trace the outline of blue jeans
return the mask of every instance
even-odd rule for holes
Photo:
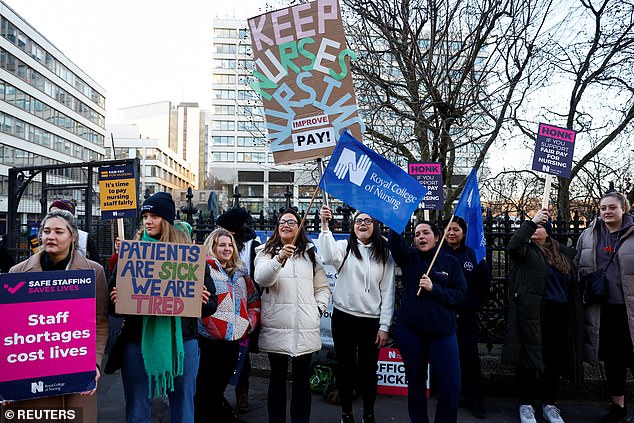
[[[147,423],[151,422],[152,406],[152,401],[149,397],[149,381],[143,362],[140,343],[126,343],[121,371],[126,405],[126,423]],[[168,392],[170,411],[170,422],[175,423],[194,423],[194,398],[199,361],[199,354],[198,341],[194,339],[184,340],[184,368],[183,375],[174,379],[174,390]]]
[[[416,332],[405,325],[397,323],[394,335],[403,359],[408,385],[408,409],[411,423],[429,423],[427,411],[426,385],[427,377],[427,361],[430,362],[431,375],[438,393],[438,398],[434,423],[456,423],[458,403],[460,391],[460,365],[456,334],[437,337],[431,337]]]

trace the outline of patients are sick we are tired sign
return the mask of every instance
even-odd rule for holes
[[[265,112],[267,134],[270,149],[277,164],[298,162],[330,155],[342,130],[346,127],[359,141],[366,128],[358,114],[349,60],[357,59],[355,53],[347,48],[338,0],[317,0],[264,14],[248,20],[256,69],[253,74],[257,80],[250,85],[262,98]]]
[[[202,289],[204,281],[206,258],[199,245],[189,244],[178,244],[162,242],[122,241],[116,271],[116,283],[117,291],[116,312],[120,314],[177,316],[184,317],[201,317]]]

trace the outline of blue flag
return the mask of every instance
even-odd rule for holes
[[[467,224],[467,233],[465,245],[472,248],[475,252],[478,263],[486,257],[486,241],[484,235],[480,197],[475,167],[472,169],[454,211],[454,215],[463,218]]]
[[[353,207],[370,215],[390,227],[397,232],[402,232],[428,190],[416,180],[396,165],[364,145],[344,130],[340,138],[319,184],[321,189]]]

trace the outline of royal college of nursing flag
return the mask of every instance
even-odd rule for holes
[[[465,241],[465,245],[472,248],[475,252],[478,264],[486,255],[486,241],[484,235],[481,204],[476,172],[475,168],[472,168],[460,197],[454,211],[454,215],[464,218],[468,228]]]
[[[381,221],[397,232],[402,232],[428,190],[416,180],[396,165],[364,145],[344,130],[340,138],[321,179],[319,186],[323,191],[339,199],[358,210],[362,211]]]

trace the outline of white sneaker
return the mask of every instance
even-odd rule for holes
[[[544,419],[548,421],[550,423],[565,423],[563,419],[561,418],[560,414],[560,410],[554,405],[544,405],[543,408],[543,415]]]
[[[521,423],[537,423],[535,417],[535,413],[533,407],[530,405],[520,405],[519,410],[520,419]]]

